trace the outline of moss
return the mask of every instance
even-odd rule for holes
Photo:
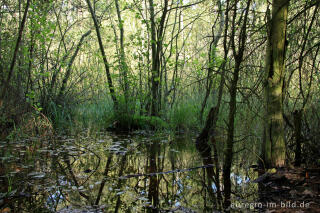
[[[128,114],[123,114],[117,113],[119,114],[115,115],[114,121],[109,128],[111,130],[129,131],[133,130],[144,129],[153,129],[151,130],[160,129],[168,129],[169,125],[164,121],[161,118],[153,116],[140,116],[136,115],[132,116]]]

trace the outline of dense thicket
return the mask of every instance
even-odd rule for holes
[[[224,177],[225,207],[230,206],[230,170],[237,151],[254,152],[262,165],[267,167],[280,166],[293,162],[297,165],[319,162],[319,109],[320,31],[319,0],[274,0],[270,2],[258,0],[177,1],[157,0],[94,0],[57,1],[7,0],[1,2],[0,9],[0,92],[0,123],[2,138],[12,135],[38,133],[53,125],[54,131],[76,132],[84,128],[93,129],[111,129],[132,130],[141,128],[198,132],[197,147],[204,158],[204,163],[216,163],[223,158]],[[218,165],[208,174],[217,185],[220,169]],[[225,147],[224,152],[215,153],[211,160],[211,148],[216,152],[217,147]]]

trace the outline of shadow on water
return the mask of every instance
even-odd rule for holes
[[[217,185],[221,183],[221,175],[215,176],[215,181],[208,180],[207,169],[213,165],[206,165],[196,149],[194,139],[188,136],[173,137],[166,135],[159,135],[155,136],[146,134],[124,135],[118,135],[101,133],[98,137],[92,138],[85,135],[74,137],[58,137],[53,140],[41,141],[34,140],[22,141],[9,145],[3,142],[1,146],[7,149],[2,154],[1,164],[2,168],[1,179],[0,209],[7,208],[18,211],[35,212],[88,212],[212,212],[218,209],[217,203],[221,197],[217,196]],[[233,183],[233,199],[237,202],[252,201],[257,199],[257,186],[249,183],[251,178],[255,178],[257,174],[236,166],[231,176]],[[219,157],[219,149],[213,152]],[[212,162],[216,162],[214,157]]]

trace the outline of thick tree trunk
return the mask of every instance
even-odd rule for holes
[[[284,82],[285,60],[286,27],[287,21],[288,0],[273,0],[272,5],[272,17],[268,41],[266,64],[266,79],[265,88],[266,110],[266,138],[264,150],[265,151],[264,155],[266,167],[281,167],[285,165],[285,146],[284,131],[283,108],[283,86]]]

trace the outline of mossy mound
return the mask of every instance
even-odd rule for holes
[[[114,117],[112,124],[108,127],[109,130],[122,131],[130,131],[144,129],[157,130],[161,129],[161,130],[170,128],[169,127],[169,125],[165,121],[158,117],[154,116],[140,116],[136,115],[132,116],[127,114],[119,114]]]

